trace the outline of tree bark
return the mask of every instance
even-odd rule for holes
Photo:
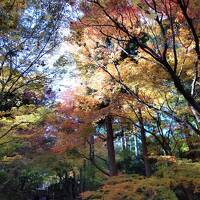
[[[146,137],[144,123],[141,111],[140,109],[139,111],[140,121],[139,119],[141,134],[142,148],[142,152],[144,161],[145,173],[146,177],[150,177],[151,173],[150,172],[150,164],[148,158],[148,153],[147,146]]]
[[[95,155],[94,140],[94,135],[92,134],[89,139],[89,156],[90,162],[93,166],[93,163],[95,163]],[[95,171],[93,167],[91,170],[91,178],[94,182],[95,176]]]
[[[126,150],[125,136],[124,132],[123,127],[121,127],[122,137],[121,135],[122,143],[122,149],[124,153]]]
[[[116,176],[118,173],[115,157],[114,139],[112,124],[112,120],[110,116],[107,116],[105,119],[105,124],[107,132],[107,146],[108,156],[109,170],[110,176]]]
[[[150,177],[150,166],[148,158],[148,154],[147,147],[146,138],[145,131],[143,125],[141,127],[141,132],[142,148],[143,156],[145,169],[145,173],[146,177]]]
[[[92,134],[89,138],[89,157],[91,161],[94,161],[95,157],[94,141],[94,135]]]
[[[86,165],[86,161],[84,158],[83,165],[80,169],[80,192],[84,192],[85,190],[85,180],[86,182],[85,171]]]
[[[138,139],[136,134],[133,134],[134,140],[134,147],[135,155],[136,159],[139,159],[139,150]]]

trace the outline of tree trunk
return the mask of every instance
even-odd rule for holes
[[[94,135],[92,134],[89,139],[89,157],[92,162],[93,162],[95,158],[94,157],[95,153],[94,144]]]
[[[130,140],[129,135],[125,135],[126,148],[127,152],[130,152]]]
[[[91,178],[94,182],[95,176],[95,172],[93,163],[95,163],[95,155],[94,140],[94,135],[92,134],[89,139],[89,145],[90,149],[89,150],[89,154],[90,164],[92,168],[91,169],[91,175],[90,173],[91,177]]]
[[[146,139],[145,131],[143,125],[141,125],[141,132],[142,148],[143,156],[145,169],[145,173],[146,177],[150,177],[150,166],[148,158],[148,153]]]
[[[85,184],[86,180],[85,173],[86,169],[85,171],[86,165],[86,161],[84,158],[83,165],[80,169],[80,192],[84,192],[85,190]]]
[[[139,150],[138,139],[136,134],[133,134],[134,140],[134,150],[136,159],[140,158],[139,157]]]
[[[105,124],[107,132],[107,144],[108,158],[109,168],[110,176],[116,176],[118,172],[117,171],[117,167],[115,157],[114,139],[113,132],[112,124],[112,120],[111,117],[107,116],[105,119]]]
[[[126,150],[125,136],[124,132],[123,127],[121,127],[122,137],[121,135],[122,143],[122,149],[124,153]]]
[[[145,132],[144,123],[141,110],[139,110],[140,119],[139,120],[141,133],[142,149],[143,157],[144,161],[145,173],[146,177],[150,177],[150,164],[148,158],[148,152],[147,147],[146,136]]]

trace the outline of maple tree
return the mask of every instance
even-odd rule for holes
[[[75,199],[79,198],[88,199],[166,199],[191,200],[199,198],[199,157],[200,138],[199,60],[200,56],[199,43],[199,11],[200,3],[196,0],[169,0],[165,1],[145,0],[123,1],[115,0],[47,1],[17,0],[15,1],[1,1],[0,30],[1,47],[0,68],[0,173],[0,198],[9,199],[15,194],[18,199],[38,198],[42,197],[56,199]],[[59,93],[57,99],[57,91],[53,91],[51,82],[54,77],[70,72],[68,79],[77,78],[77,83]],[[54,50],[62,41],[70,51],[58,56],[58,60],[53,64],[52,69],[48,68],[45,58],[47,53],[58,54]],[[63,38],[61,32],[68,24],[69,20],[73,20],[70,27],[71,33],[68,38]],[[68,81],[66,76],[61,82]]]
[[[193,8],[192,0],[188,6],[182,1],[173,2],[169,1],[160,3],[153,1],[138,2],[130,4],[125,1],[123,3],[108,1],[102,3],[98,1],[87,1],[83,3],[83,9],[85,12],[85,16],[81,19],[80,28],[85,27],[85,34],[91,32],[98,35],[97,44],[99,43],[99,36],[103,37],[100,44],[102,44],[103,39],[106,43],[106,38],[114,43],[112,48],[107,50],[108,56],[112,57],[114,52],[115,46],[117,45],[122,57],[112,58],[109,63],[115,63],[115,68],[118,68],[117,62],[121,61],[120,65],[124,66],[124,58],[130,57],[139,63],[130,62],[132,65],[137,66],[142,62],[145,66],[143,70],[148,66],[154,66],[157,73],[161,73],[157,78],[161,77],[162,83],[167,84],[168,81],[172,81],[177,90],[184,96],[186,100],[192,107],[193,113],[198,121],[198,98],[195,94],[196,89],[198,92],[198,40],[195,42],[198,31],[198,27],[195,23],[195,19],[198,20],[199,15],[189,16],[189,9]],[[181,39],[183,31],[190,38],[190,42],[186,44],[183,37]],[[124,84],[124,80],[117,76],[116,81],[121,84]],[[185,17],[189,20],[185,25],[182,19]],[[128,90],[132,95],[136,96],[133,90]],[[193,59],[186,60],[188,55],[191,55]],[[151,78],[156,71],[151,70]],[[99,63],[100,67],[105,68],[103,63]],[[187,91],[190,86],[191,92]],[[105,44],[104,46],[104,55],[105,53]],[[98,49],[103,46],[99,45]],[[196,71],[192,71],[195,67]],[[121,73],[119,69],[117,73]],[[142,75],[146,75],[144,71]],[[180,25],[178,28],[176,24]],[[191,28],[193,31],[189,32]],[[126,88],[127,90],[133,88]],[[189,87],[189,82],[191,83]]]

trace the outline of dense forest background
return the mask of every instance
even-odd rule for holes
[[[120,200],[200,200],[200,195],[200,11],[200,0],[49,0],[0,0],[0,200]]]

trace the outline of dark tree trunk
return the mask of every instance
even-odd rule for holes
[[[89,145],[90,149],[89,150],[89,154],[90,164],[91,166],[95,164],[92,163],[95,163],[95,155],[94,140],[94,135],[92,134],[89,139]],[[90,173],[91,177],[91,178],[94,182],[95,177],[95,173],[94,166],[93,167],[91,170],[91,175]]]
[[[126,147],[125,136],[123,127],[121,127],[122,137],[121,135],[122,143],[122,149],[124,153],[126,149]]]
[[[95,156],[94,142],[94,135],[91,135],[89,139],[89,157],[92,162],[94,162]]]
[[[105,119],[105,124],[107,132],[107,144],[108,158],[109,168],[110,176],[114,176],[118,174],[117,169],[117,167],[115,157],[114,139],[113,132],[112,124],[112,120],[111,117],[107,116]]]
[[[129,153],[130,151],[130,140],[129,135],[125,135],[126,147],[126,149]]]
[[[150,175],[150,164],[148,158],[148,153],[146,139],[145,131],[143,125],[141,125],[141,134],[142,146],[143,160],[144,158],[145,173],[146,177],[149,177]]]
[[[138,137],[136,134],[133,134],[134,140],[134,150],[136,159],[139,159],[140,155],[139,157],[139,150]]]
[[[83,163],[83,165],[80,169],[80,192],[84,192],[85,190],[85,184],[86,180],[85,173],[86,164],[86,160],[84,160]]]
[[[141,110],[139,110],[140,120],[139,119],[141,134],[142,148],[142,152],[144,161],[145,173],[146,177],[150,177],[150,165],[148,157],[148,152],[147,147],[146,136],[145,132],[144,123],[142,115]]]

